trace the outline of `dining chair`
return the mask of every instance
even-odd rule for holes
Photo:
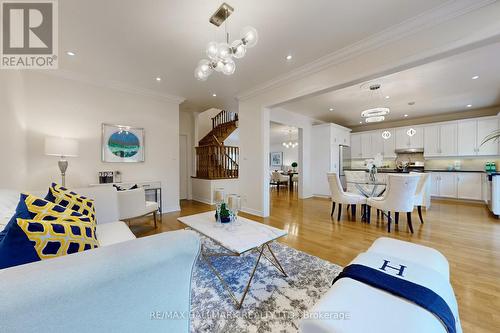
[[[387,176],[387,185],[385,193],[382,197],[371,197],[367,199],[367,222],[370,223],[371,207],[375,208],[388,213],[388,232],[390,232],[391,222],[390,212],[394,212],[395,219],[395,223],[398,224],[399,218],[399,213],[406,213],[408,226],[412,234],[413,232],[413,228],[411,218],[411,214],[414,208],[414,203],[417,186],[420,176],[418,175],[394,175],[392,174]]]
[[[298,187],[299,176],[298,174],[294,174],[292,177],[293,186],[295,187],[296,186]]]
[[[338,221],[340,221],[342,210],[342,204],[351,205],[351,210],[353,219],[355,220],[356,210],[356,204],[365,205],[366,203],[366,198],[362,195],[354,193],[345,192],[342,187],[338,174],[334,173],[328,173],[327,176],[329,184],[331,195],[332,206],[331,215],[332,218],[335,211],[336,205],[338,203]]]
[[[285,185],[286,188],[288,186],[289,178],[289,177],[280,173],[281,172],[274,171],[271,175],[271,180],[270,184],[272,185],[276,185],[279,194],[280,186]]]
[[[416,193],[414,199],[414,204],[417,208],[419,218],[421,223],[424,223],[422,215],[422,207],[426,207],[426,211],[430,206],[430,200],[429,179],[430,175],[427,173],[410,173],[415,174],[420,176],[419,181],[417,185]]]
[[[357,182],[361,182],[367,180],[368,175],[366,171],[361,171],[345,170],[344,172],[346,184],[346,191],[350,193],[362,194],[360,190],[356,187],[355,183]],[[359,185],[357,186],[361,186],[364,188],[367,186],[363,185]]]

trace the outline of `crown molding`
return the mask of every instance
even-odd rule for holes
[[[57,70],[37,70],[38,73],[45,74],[61,78],[80,82],[100,87],[116,90],[121,92],[159,99],[162,100],[173,103],[180,104],[186,100],[184,97],[162,93],[155,91],[138,87],[133,85],[127,84],[117,81],[110,81],[97,79],[72,71],[59,69]]]
[[[244,101],[275,88],[282,86],[291,81],[313,74],[351,59],[395,41],[402,39],[415,33],[438,25],[444,22],[463,15],[488,5],[495,3],[498,0],[448,0],[447,2],[437,7],[427,11],[350,45],[332,53],[326,55],[308,64],[302,66],[285,74],[238,94],[236,98],[240,101]]]

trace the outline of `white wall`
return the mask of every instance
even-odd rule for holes
[[[69,159],[69,168],[67,174],[67,186],[78,187],[98,182],[98,171],[109,170],[120,170],[123,182],[144,181],[162,181],[164,211],[179,210],[179,109],[178,102],[157,97],[141,95],[39,73],[31,72],[24,74],[24,92],[26,119],[27,169],[26,186],[30,189],[37,190],[46,188],[51,181],[60,181],[57,158],[44,155],[44,136],[64,136],[78,139],[80,147],[79,157]],[[128,125],[145,128],[145,163],[101,163],[101,123]]]
[[[21,190],[26,188],[26,184],[25,180],[26,174],[26,140],[24,132],[25,125],[23,89],[23,80],[20,72],[8,71],[0,71],[0,142],[2,142],[2,157],[0,161],[0,187]]]
[[[293,162],[299,162],[299,146],[287,148],[282,145],[282,143],[275,143],[270,145],[270,152],[283,152],[283,168],[287,171],[289,167],[290,169]],[[298,170],[300,169],[300,165],[299,164]]]
[[[223,110],[220,109],[212,108],[198,114],[197,117],[195,133],[196,132],[195,144],[197,145],[199,141],[200,140],[212,130],[212,121],[211,119],[217,115],[217,114]]]

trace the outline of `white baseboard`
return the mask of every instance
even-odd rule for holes
[[[176,206],[162,207],[162,214],[164,213],[168,213],[180,211],[181,209],[179,205]]]
[[[241,211],[249,214],[261,217],[265,217],[262,211],[261,211],[246,207],[242,207]]]
[[[214,205],[214,203],[209,202],[209,201],[205,199],[207,198],[202,198],[193,196],[192,200],[195,201],[210,205]]]

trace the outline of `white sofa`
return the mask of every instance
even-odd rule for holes
[[[138,332],[189,332],[190,291],[192,270],[200,250],[200,239],[193,231],[177,231],[136,239],[126,224],[118,220],[119,210],[117,191],[111,187],[94,187],[74,190],[95,200],[98,223],[96,232],[100,247],[96,249],[61,257],[0,270],[0,331],[5,332],[90,332]],[[7,221],[14,212],[20,194],[15,191],[0,190],[0,223]]]
[[[382,290],[370,286],[349,278],[341,278],[332,287],[309,312],[310,316],[300,322],[300,333],[362,333],[366,332],[375,333],[421,333],[425,332],[440,333],[447,333],[446,329],[439,319],[430,312],[413,303]],[[445,257],[439,252],[431,248],[411,243],[383,237],[378,239],[366,252],[357,256],[350,264],[357,264],[368,265],[372,264],[379,265],[380,260],[390,260],[391,264],[397,267],[403,265],[407,266],[405,279],[426,287],[436,292],[446,301],[456,320],[456,333],[462,332],[456,299],[449,281],[449,266]]]

